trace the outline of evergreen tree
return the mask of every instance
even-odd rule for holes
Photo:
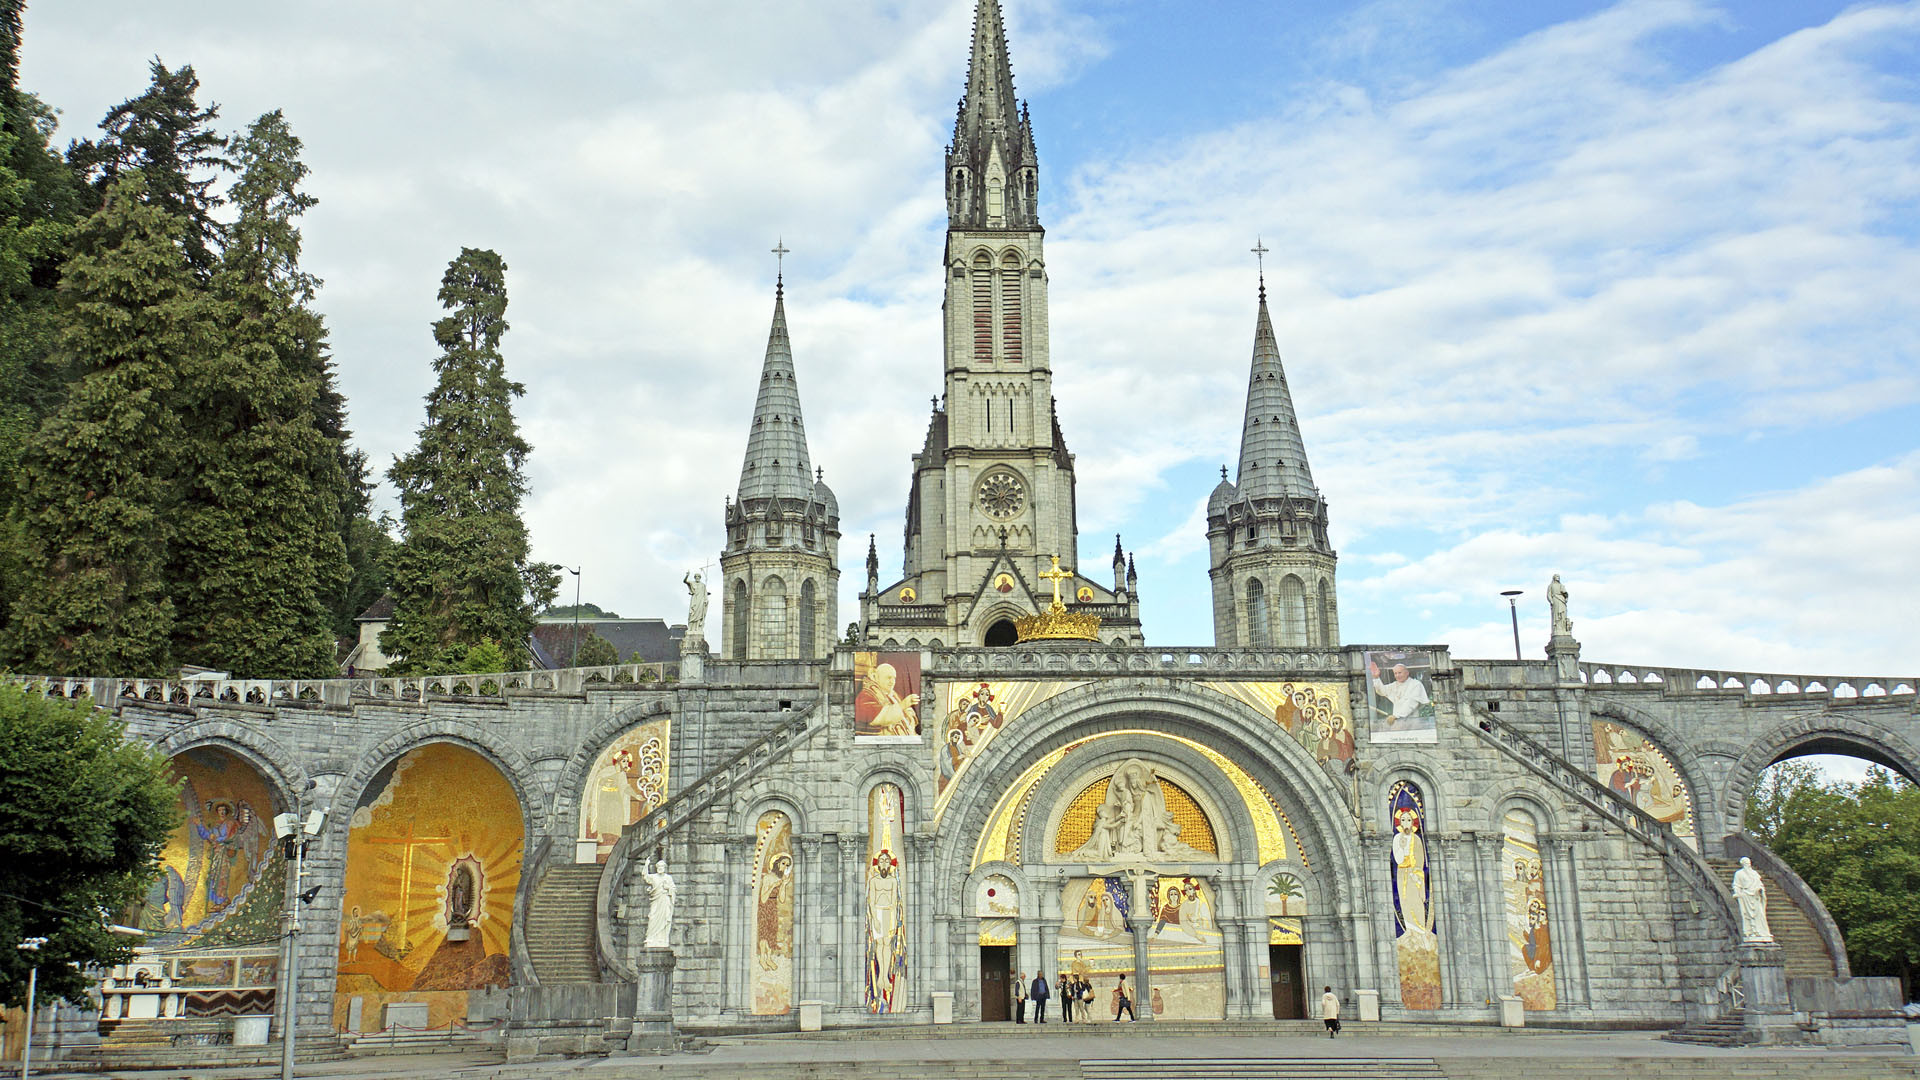
[[[182,613],[175,653],[181,660],[253,677],[324,677],[335,672],[331,602],[349,578],[343,534],[350,494],[340,445],[318,427],[323,391],[330,376],[322,319],[309,307],[319,282],[300,268],[298,217],[316,201],[299,189],[308,169],[299,161],[300,142],[277,110],[262,117],[231,143],[240,175],[229,195],[238,212],[210,285],[210,310],[220,332],[219,348],[189,355],[181,369],[180,408],[188,426],[183,444],[178,539],[173,552],[176,609]]]
[[[223,202],[212,190],[215,172],[232,168],[222,153],[224,142],[211,126],[218,116],[218,104],[202,109],[195,103],[200,84],[190,64],[171,71],[157,57],[150,64],[151,84],[144,93],[110,109],[100,126],[107,136],[99,141],[76,141],[67,156],[82,177],[103,193],[128,171],[138,169],[145,173],[148,199],[187,222],[184,245],[190,265],[203,281],[215,267],[220,228],[211,213]]]
[[[62,321],[56,287],[81,203],[79,189],[64,161],[49,145],[55,122],[52,110],[17,86],[22,0],[0,0],[0,627],[4,627],[22,575],[17,559],[16,523],[11,514],[17,488],[17,465],[26,441],[58,404],[72,372],[57,344]]]
[[[388,474],[400,494],[403,536],[389,560],[388,592],[394,597],[395,613],[380,642],[382,651],[398,660],[405,671],[446,670],[485,640],[500,643],[519,662],[538,610],[550,603],[558,587],[557,567],[529,562],[529,541],[519,510],[526,488],[523,465],[531,447],[518,434],[511,403],[525,388],[507,378],[499,346],[506,324],[505,264],[495,252],[468,248],[449,264],[437,296],[450,314],[434,323],[434,338],[444,352],[433,363],[439,379],[427,398],[427,413],[415,451],[396,461]]]
[[[174,365],[208,347],[204,307],[181,249],[185,222],[148,201],[143,176],[135,170],[109,188],[104,206],[81,226],[61,284],[70,312],[63,342],[82,374],[55,415],[40,426],[21,456],[17,516],[21,585],[7,633],[11,653],[28,669],[47,673],[157,675],[169,670],[175,614],[166,583],[167,552],[174,530],[174,454],[180,438]]]

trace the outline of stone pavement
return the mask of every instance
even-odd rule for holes
[[[331,1080],[533,1080],[567,1076],[577,1080],[635,1080],[646,1077],[728,1080],[869,1080],[1018,1077],[1022,1080],[1087,1080],[1123,1076],[1140,1078],[1215,1077],[1257,1080],[1268,1078],[1427,1076],[1535,1080],[1592,1077],[1686,1080],[1728,1077],[1809,1080],[1825,1077],[1866,1077],[1920,1080],[1920,1059],[1911,1055],[1842,1053],[1818,1049],[1729,1049],[1662,1042],[1654,1033],[1502,1033],[1485,1029],[1435,1036],[1367,1033],[1354,1023],[1343,1037],[1156,1034],[1150,1027],[1020,1029],[978,1024],[945,1037],[901,1038],[830,1032],[817,1036],[775,1035],[713,1039],[702,1051],[655,1057],[568,1060],[507,1064],[496,1054],[440,1054],[373,1057],[300,1065],[298,1076]],[[50,1080],[113,1077],[143,1080],[241,1080],[278,1074],[259,1068],[68,1073],[35,1071]]]

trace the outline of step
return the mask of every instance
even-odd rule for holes
[[[1228,1059],[1176,1058],[1143,1059],[1123,1058],[1119,1059],[1083,1059],[1080,1063],[1082,1076],[1090,1080],[1155,1080],[1159,1078],[1220,1078],[1226,1080],[1334,1080],[1338,1078],[1363,1078],[1367,1080],[1400,1080],[1404,1078],[1445,1078],[1445,1074],[1433,1059],[1393,1058],[1357,1058],[1335,1059],[1312,1058]]]

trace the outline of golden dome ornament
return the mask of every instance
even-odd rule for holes
[[[1040,572],[1039,577],[1052,582],[1053,590],[1052,600],[1047,610],[1037,615],[1022,617],[1014,621],[1018,643],[1041,640],[1072,640],[1097,642],[1101,618],[1089,613],[1072,613],[1067,610],[1061,598],[1061,581],[1073,579],[1074,573],[1060,569],[1058,556],[1051,556],[1051,570]]]

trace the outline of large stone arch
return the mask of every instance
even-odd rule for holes
[[[1885,765],[1910,779],[1920,777],[1920,748],[1888,728],[1825,710],[1781,722],[1754,739],[1745,753],[1735,762],[1716,801],[1727,833],[1743,830],[1747,797],[1765,769],[1780,759],[1800,753],[1843,753]]]
[[[212,746],[232,752],[260,772],[274,790],[277,811],[285,811],[297,794],[307,790],[312,777],[301,764],[296,753],[255,726],[224,719],[206,718],[168,731],[154,742],[155,748],[169,758],[199,747]]]
[[[934,869],[941,881],[957,883],[967,879],[976,843],[1007,783],[1052,751],[1099,733],[1137,728],[1194,739],[1234,760],[1273,795],[1295,826],[1296,840],[1304,846],[1343,911],[1364,908],[1362,861],[1347,807],[1334,796],[1324,772],[1307,751],[1275,725],[1271,718],[1223,695],[1151,677],[1108,679],[1069,690],[1024,712],[1010,730],[1003,731],[968,768],[941,815],[935,843]]]

